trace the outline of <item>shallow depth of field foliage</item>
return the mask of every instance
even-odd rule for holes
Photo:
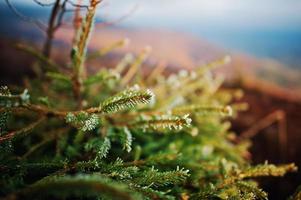
[[[231,132],[229,118],[235,117],[238,111],[244,108],[244,104],[235,102],[241,95],[242,91],[233,89],[221,89],[222,79],[213,75],[210,70],[229,61],[228,57],[197,68],[193,71],[182,71],[166,76],[162,75],[162,66],[157,66],[148,75],[143,75],[141,66],[150,52],[149,48],[144,49],[140,54],[135,56],[126,55],[117,66],[102,68],[94,75],[86,71],[87,60],[103,55],[125,44],[124,39],[91,54],[87,54],[87,46],[92,30],[94,14],[100,1],[91,0],[73,43],[70,62],[64,67],[60,67],[45,54],[40,53],[31,47],[19,44],[18,48],[37,58],[35,69],[37,75],[35,79],[25,79],[25,89],[2,86],[0,90],[1,115],[0,120],[0,196],[9,199],[71,199],[79,197],[93,199],[256,199],[267,199],[268,195],[254,182],[255,177],[270,176],[280,176],[297,169],[293,163],[277,166],[267,163],[254,166],[250,165],[248,149],[249,141],[237,139],[235,133]]]

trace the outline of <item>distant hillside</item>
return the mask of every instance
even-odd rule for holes
[[[243,75],[243,77],[252,77],[256,79],[262,79],[273,82],[291,89],[301,88],[301,72],[296,70],[292,70],[288,68],[283,64],[271,59],[260,59],[241,53],[232,53],[227,51],[222,48],[207,41],[191,35],[163,30],[146,30],[118,28],[117,27],[103,28],[100,24],[95,27],[96,32],[93,36],[90,49],[97,49],[110,44],[115,41],[125,37],[130,38],[131,44],[126,48],[116,51],[116,55],[131,51],[138,53],[145,45],[150,45],[154,48],[149,62],[155,63],[162,61],[166,62],[169,66],[175,68],[182,67],[189,69],[222,57],[225,55],[230,54],[233,60],[231,64],[221,69],[222,73],[230,79],[238,75]],[[23,21],[16,17],[7,7],[2,1],[0,4],[0,21],[2,25],[0,28],[0,38],[5,40],[9,38],[13,40],[16,39],[26,41],[40,45],[45,36],[32,24]],[[60,48],[67,47],[68,43],[73,36],[73,29],[64,27],[57,34],[56,45],[60,45]],[[45,13],[49,12],[49,9],[36,7],[21,7],[17,7],[25,14],[35,18],[41,18],[46,22]],[[69,53],[67,48],[62,57],[62,51],[59,52],[58,59],[64,59],[68,57]],[[93,65],[100,65],[96,61]]]
[[[288,26],[280,27],[283,21],[274,23],[270,23],[270,26],[256,27],[255,24],[266,20],[264,16],[262,21],[254,19],[243,25],[241,23],[234,26],[237,21],[241,21],[242,19],[235,18],[231,21],[225,21],[225,24],[217,26],[214,22],[208,22],[204,19],[194,20],[191,21],[184,17],[179,21],[179,15],[175,15],[173,19],[166,19],[161,15],[155,16],[150,20],[138,16],[143,12],[138,12],[125,19],[120,25],[128,27],[138,27],[142,28],[157,27],[173,28],[185,32],[192,33],[197,37],[202,39],[205,38],[212,43],[216,44],[232,51],[239,52],[243,52],[261,58],[271,58],[283,63],[288,67],[300,69],[301,65],[301,35],[300,19],[297,14],[293,19],[287,21]],[[37,5],[31,0],[10,0],[22,14],[47,22],[47,17],[50,11],[50,7],[46,6],[42,7]],[[37,33],[21,36],[18,31],[14,31],[14,25],[20,23],[20,20],[14,16],[4,3],[6,1],[0,1],[0,22],[5,26],[0,27],[0,34],[4,33],[7,35],[19,35],[19,37],[33,37],[37,38]],[[125,2],[118,2],[108,5],[105,10],[100,9],[97,21],[102,21],[110,16],[115,19],[120,16],[113,10],[111,14],[110,8],[126,4]],[[141,9],[143,9],[143,5],[153,7],[157,6],[159,1],[152,3],[141,3]],[[157,11],[159,10],[166,9],[168,5],[174,5],[172,2],[166,3],[162,7],[158,7]],[[28,29],[32,28],[29,23],[25,23],[24,29]],[[66,17],[66,21],[70,21],[72,17],[70,12]],[[121,16],[128,11],[125,8],[120,14]],[[188,5],[192,5],[196,2],[186,3],[182,3]],[[262,5],[267,6],[266,1]],[[231,8],[237,5],[229,5]],[[210,16],[213,19],[218,16]],[[278,15],[274,17],[282,18]],[[259,5],[259,2],[253,2]],[[233,12],[229,15],[235,15]],[[288,3],[291,7],[293,4]]]
[[[154,61],[164,61],[169,64],[169,66],[179,68],[183,67],[189,69],[220,58],[226,55],[231,55],[232,59],[231,64],[219,69],[229,80],[241,75],[248,78],[259,79],[275,83],[284,87],[293,89],[297,89],[301,88],[301,72],[299,71],[288,68],[283,64],[271,59],[259,59],[245,54],[228,52],[222,48],[200,39],[187,34],[174,32],[163,30],[131,30],[119,28],[109,28],[103,29],[96,27],[95,33],[91,40],[90,49],[98,49],[120,39],[125,38],[129,38],[131,42],[126,48],[123,48],[116,51],[117,53],[134,52],[138,53],[141,49],[147,45],[151,45],[153,49],[150,59]],[[66,41],[66,45],[73,33],[72,30],[66,29],[62,29],[57,35],[58,41]]]

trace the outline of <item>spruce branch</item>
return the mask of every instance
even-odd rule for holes
[[[90,76],[86,79],[85,79],[83,83],[85,86],[89,86],[97,83],[103,83],[110,80],[118,80],[120,78],[120,74],[116,73],[113,71],[108,72],[106,71],[100,71],[94,75]]]
[[[103,112],[108,113],[112,113],[129,108],[132,108],[139,104],[149,104],[154,97],[154,94],[149,90],[141,90],[136,88],[132,88],[127,90],[126,90],[115,95],[109,98],[102,103],[100,107],[101,107]]]
[[[6,130],[7,126],[7,124],[11,115],[11,110],[9,109],[4,109],[4,110],[0,112],[0,136],[4,134]]]
[[[199,75],[203,75],[204,73],[214,69],[220,66],[226,65],[227,64],[231,62],[231,57],[228,55],[227,55],[223,57],[214,61],[208,63],[197,67],[198,68],[197,73]]]
[[[165,186],[170,185],[175,185],[183,183],[189,175],[189,170],[179,169],[178,167],[175,171],[160,172],[157,170],[153,168],[149,170],[145,172],[144,171],[143,177],[136,178],[135,181],[138,184],[142,186],[157,187]]]
[[[123,145],[123,149],[127,151],[127,152],[131,152],[132,148],[133,137],[130,131],[127,127],[124,127],[122,133],[122,134],[120,139]]]
[[[88,41],[93,27],[92,27],[97,6],[101,1],[102,0],[91,0],[89,8],[85,17],[78,32],[78,35],[74,46],[71,53],[73,65],[74,72],[73,73],[73,90],[75,97],[78,101],[79,107],[81,104],[81,95],[83,80],[85,77],[86,72],[85,71],[84,64],[85,60]]]
[[[0,93],[0,107],[4,107],[8,108],[12,107],[25,106],[29,104],[30,98],[30,94],[29,96],[28,91],[26,88],[21,94],[15,95],[13,95],[8,92],[3,92],[3,89],[7,88],[6,86],[2,87]]]
[[[152,81],[159,77],[161,76],[159,75],[162,75],[167,66],[167,63],[165,62],[159,62],[151,72],[146,81],[148,83],[152,83]]]
[[[106,157],[108,153],[111,148],[111,142],[109,138],[106,137],[102,140],[98,138],[93,139],[88,142],[85,146],[86,151],[90,151],[92,150],[96,152],[96,156],[95,161],[97,162],[101,160],[101,159]]]
[[[244,170],[240,171],[234,171],[228,175],[228,177],[224,179],[222,183],[218,186],[218,188],[222,188],[226,186],[234,183],[240,180],[251,178],[269,176],[284,176],[285,174],[289,172],[293,172],[297,171],[297,168],[294,163],[276,166],[272,164],[266,164],[268,163],[260,165],[259,165],[252,167],[250,167]]]
[[[73,36],[72,43],[73,47],[77,41],[76,42],[77,38],[76,37],[79,29],[81,26],[82,19],[81,12],[81,7],[77,6],[76,7],[76,8],[74,12],[73,23],[74,34]],[[81,6],[82,0],[77,0],[77,4]],[[70,2],[73,4],[75,4],[72,1]],[[85,7],[88,9],[88,6]]]
[[[135,75],[139,69],[139,68],[149,55],[151,51],[151,47],[148,46],[143,49],[143,50],[137,57],[133,62],[126,74],[123,77],[121,81],[121,82],[123,85],[127,85],[132,79]]]
[[[177,114],[189,113],[193,113],[205,115],[212,114],[218,114],[224,116],[232,116],[232,114],[233,112],[231,107],[229,106],[211,106],[193,105],[189,105],[187,106],[183,106],[174,108],[172,111],[172,113]]]
[[[239,173],[239,178],[243,178],[242,179],[251,177],[270,176],[283,176],[287,173],[290,172],[294,172],[298,169],[296,165],[292,163],[291,164],[279,165],[278,166],[271,164],[269,164],[265,163],[267,164],[258,165],[254,167],[250,167],[250,168],[243,171],[244,172]]]
[[[79,174],[75,176],[60,176],[48,177],[41,180],[33,184],[27,188],[14,195],[8,196],[10,198],[15,198],[40,196],[45,197],[51,195],[58,197],[63,197],[61,196],[70,197],[87,197],[106,196],[113,197],[117,199],[128,200],[141,199],[139,196],[134,194],[135,193],[130,194],[130,190],[125,185],[113,181],[100,175],[89,175]]]
[[[58,64],[57,64],[53,61],[41,53],[36,49],[35,49],[32,47],[27,46],[23,44],[17,44],[15,48],[26,53],[30,55],[35,58],[42,63],[41,67],[45,70],[50,71],[57,71],[59,67],[58,68]]]
[[[144,187],[137,185],[133,185],[132,187],[136,190],[141,193],[147,197],[151,198],[149,199],[164,200],[173,200],[177,199],[173,196],[168,194],[168,191],[165,192],[165,191],[156,190],[147,186],[142,186]]]
[[[84,132],[86,131],[90,131],[94,129],[99,125],[99,121],[100,121],[97,115],[95,114],[90,114],[86,112],[83,111],[75,114],[71,112],[68,113],[65,118],[67,123],[69,123],[76,127],[80,130]]]
[[[236,184],[236,185],[239,189],[245,193],[250,194],[254,194],[256,197],[257,198],[261,200],[268,200],[268,196],[266,192],[265,192],[261,189],[256,186],[253,185],[249,183],[241,181],[238,181]]]
[[[120,74],[122,73],[127,66],[133,62],[134,58],[134,57],[131,53],[127,53],[120,61],[116,66],[114,69],[114,72]]]
[[[87,60],[89,60],[104,56],[114,50],[114,49],[123,47],[127,45],[128,45],[129,41],[129,39],[127,38],[120,40],[113,43],[112,44],[97,51],[92,53],[87,56]]]
[[[189,115],[179,116],[161,115],[163,116],[154,116],[154,117],[150,119],[146,119],[138,120],[138,121],[131,124],[130,125],[130,126],[138,128],[147,129],[154,129],[156,130],[161,128],[165,129],[167,128],[171,130],[180,130],[185,127],[190,126],[192,120],[189,117]]]
[[[121,158],[117,158],[114,162],[110,163],[109,164],[105,166],[100,166],[102,165],[98,166],[103,169],[102,172],[103,173],[107,175],[111,178],[127,181],[125,180],[131,180],[136,174],[140,172],[138,167],[134,166],[125,166],[122,159]],[[103,165],[105,165],[104,163]]]
[[[122,165],[127,166],[150,166],[161,165],[159,166],[169,165],[175,161],[176,163],[180,156],[179,154],[165,153],[158,153],[150,156],[146,159],[141,160],[135,159],[134,161],[130,162],[126,162]]]
[[[68,85],[71,85],[71,78],[68,76],[64,74],[56,72],[47,72],[46,75],[47,77],[53,79],[51,80],[55,80],[63,82]]]
[[[7,127],[7,123],[11,115],[11,110],[8,108],[4,108],[4,109],[0,111],[0,136],[4,133],[5,133]],[[7,96],[11,95],[10,91],[7,86],[0,86],[0,95]],[[4,102],[2,103],[5,105],[8,103]],[[1,103],[2,101],[0,100],[0,104],[3,104]]]

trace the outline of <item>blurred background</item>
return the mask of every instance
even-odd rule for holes
[[[151,66],[157,63],[164,63],[170,71],[178,69],[192,69],[197,66],[220,58],[226,55],[231,55],[233,61],[216,72],[225,77],[224,87],[241,88],[245,91],[244,101],[249,103],[249,110],[240,114],[233,122],[233,130],[240,134],[244,134],[252,139],[253,143],[251,150],[253,163],[258,163],[267,160],[274,163],[295,162],[300,168],[301,164],[301,135],[299,125],[301,121],[301,0],[188,0],[104,0],[97,14],[96,24],[94,29],[95,33],[91,39],[90,49],[96,49],[123,38],[131,39],[131,44],[109,56],[108,63],[129,51],[137,53],[147,45],[152,46],[153,50],[152,55],[146,65]],[[5,0],[0,2],[0,46],[1,50],[0,61],[0,84],[22,83],[20,74],[27,75],[31,74],[29,66],[33,63],[32,59],[16,50],[13,45],[19,42],[34,44],[41,48],[46,34],[39,29],[39,24],[47,24],[54,0]],[[77,0],[70,0],[66,8],[68,12],[64,15],[60,29],[55,33],[54,46],[51,57],[63,63],[69,56],[70,42],[73,36],[72,19],[73,21],[72,3],[77,3]],[[301,172],[286,177],[285,181],[274,178],[261,183],[270,194],[270,199],[283,199],[293,192],[301,181]],[[96,61],[90,64],[97,68],[103,67],[101,63]],[[88,0],[82,0],[81,4],[86,4]]]
[[[298,67],[301,62],[300,54],[301,50],[301,2],[297,0],[247,0],[243,1],[231,0],[189,0],[191,1],[175,0],[145,1],[120,1],[116,0],[111,2],[106,11],[107,14],[116,17],[130,9],[136,5],[140,8],[127,20],[122,24],[126,27],[137,28],[167,29],[179,32],[185,32],[209,41],[226,49],[235,52],[242,52],[262,58],[271,58],[284,63],[290,67]]]

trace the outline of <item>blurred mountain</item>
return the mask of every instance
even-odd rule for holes
[[[146,45],[150,45],[154,48],[149,61],[153,65],[157,62],[162,61],[166,63],[172,68],[184,68],[189,69],[220,58],[226,55],[231,55],[232,59],[232,63],[220,69],[229,81],[239,76],[245,78],[250,78],[275,83],[280,86],[294,90],[301,88],[301,74],[300,70],[289,68],[284,64],[274,59],[267,58],[261,59],[237,51],[234,53],[197,36],[181,32],[175,32],[166,30],[123,28],[119,26],[104,27],[100,22],[95,27],[95,33],[91,39],[90,50],[95,50],[108,45],[115,41],[125,38],[129,38],[132,42],[128,47],[115,51],[113,56],[121,55],[127,52],[133,52],[137,53],[143,49]],[[24,21],[17,17],[8,8],[3,2],[0,5],[0,21],[2,25],[0,28],[0,37],[7,44],[7,39],[15,41],[26,41],[34,44],[40,47],[45,38],[45,34],[31,23]],[[73,36],[72,26],[69,24],[65,24],[56,35],[55,46],[65,50],[65,52],[60,51],[58,52],[54,51],[53,56],[60,60],[68,59],[70,43],[69,42]],[[42,21],[46,23],[48,18],[44,17],[49,13],[49,9],[38,6],[29,6],[18,4],[17,7],[23,14]],[[1,56],[4,62],[8,61],[7,56]],[[99,67],[99,62],[95,62],[90,64]],[[10,69],[4,69],[5,66],[1,66],[1,71],[7,70],[14,71]],[[72,21],[71,17],[67,15],[66,20]],[[280,49],[275,49],[275,52],[280,51]],[[8,51],[3,54],[10,54]],[[16,68],[22,68],[21,65]]]
[[[132,52],[139,53],[146,45],[151,45],[153,50],[149,61],[153,63],[160,61],[166,62],[170,67],[180,69],[191,69],[214,60],[219,59],[226,55],[231,55],[232,59],[232,63],[219,69],[222,74],[225,75],[227,80],[231,80],[240,76],[250,79],[256,79],[274,83],[278,85],[289,89],[298,90],[301,88],[301,72],[297,70],[286,67],[284,64],[272,59],[259,59],[243,53],[233,53],[228,51],[209,42],[185,33],[173,32],[166,30],[148,30],[113,28],[106,28],[104,29],[96,26],[95,33],[91,39],[90,48],[92,50],[96,50],[109,45],[123,38],[129,38],[131,42],[126,48],[116,49],[115,54],[123,54],[127,52]],[[69,29],[61,29],[57,34],[57,40],[64,42],[67,46],[70,38],[73,34],[73,31]]]

